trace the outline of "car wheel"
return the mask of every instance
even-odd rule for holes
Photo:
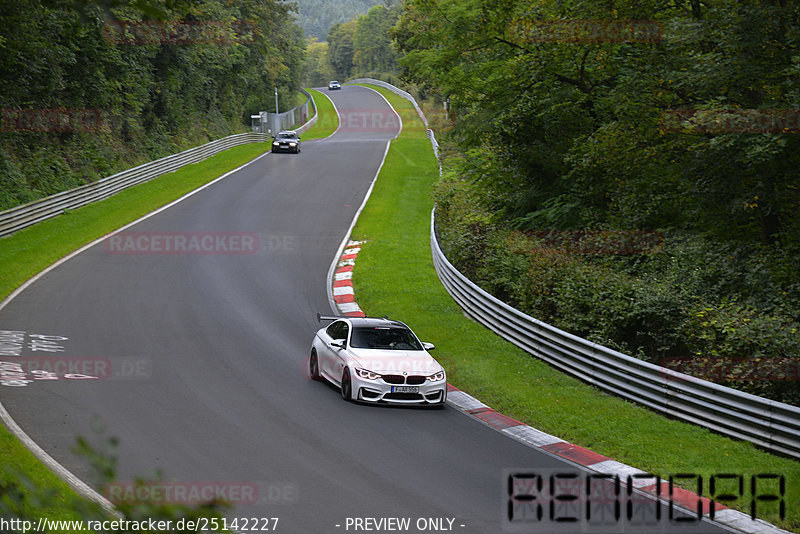
[[[352,400],[352,386],[349,368],[345,368],[342,376],[341,385],[341,390],[342,398],[347,401]]]
[[[309,368],[310,376],[312,380],[320,380],[321,376],[319,370],[319,364],[317,355],[316,350],[312,350],[309,361]]]

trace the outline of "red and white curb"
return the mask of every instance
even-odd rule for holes
[[[349,240],[339,260],[334,272],[332,290],[333,298],[339,311],[343,315],[357,317],[365,317],[364,313],[355,301],[352,278],[355,260],[361,248],[360,245],[364,242]]]
[[[664,497],[670,482],[662,479],[657,480],[640,469],[622,463],[575,444],[569,443],[555,436],[548,434],[498,412],[472,396],[448,384],[447,403],[488,426],[530,447],[545,451],[599,474],[617,476],[623,485],[631,477],[632,485],[636,490],[649,495],[666,504],[670,503],[691,515],[696,515],[699,502],[702,507],[703,517],[710,519],[710,500],[693,492],[673,486],[671,495]],[[366,316],[355,300],[352,280],[356,258],[364,242],[349,240],[336,265],[332,282],[333,298],[339,313],[346,316],[361,317]],[[734,531],[749,534],[792,534],[760,519],[752,519],[750,515],[715,503],[714,522]],[[662,492],[656,492],[658,485]]]
[[[575,444],[569,443],[555,436],[548,434],[500,413],[466,393],[448,384],[448,402],[457,408],[507,436],[531,447],[546,451],[599,474],[618,476],[623,485],[632,476],[632,486],[639,491],[648,494],[666,504],[671,500],[673,505],[692,515],[696,514],[698,506],[702,506],[703,516],[710,519],[710,499],[700,496],[693,492],[677,487],[672,487],[672,494],[663,498],[670,481],[655,478],[636,468],[617,461]],[[716,502],[713,521],[736,531],[752,534],[791,534],[761,519],[753,519],[747,514],[727,507]],[[661,493],[655,492],[659,484],[661,488]]]

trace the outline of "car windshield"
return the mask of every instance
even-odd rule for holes
[[[354,327],[351,338],[351,346],[355,348],[391,350],[424,350],[411,331],[405,328],[380,326],[378,327]]]
[[[293,139],[295,138],[295,134],[289,133],[279,133],[277,136],[278,139]]]

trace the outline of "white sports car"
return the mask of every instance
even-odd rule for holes
[[[344,399],[373,403],[444,405],[446,400],[447,386],[445,369],[426,351],[434,349],[434,345],[420,342],[408,326],[401,322],[384,318],[370,318],[323,316],[318,315],[318,319],[332,321],[328,326],[317,331],[313,340],[309,362],[309,373],[314,380],[324,379],[339,387]]]

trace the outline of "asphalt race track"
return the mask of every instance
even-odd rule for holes
[[[212,484],[228,489],[235,506],[229,518],[279,518],[276,532],[295,533],[379,532],[402,531],[402,523],[355,522],[355,518],[409,518],[408,532],[453,531],[467,533],[578,531],[579,527],[545,519],[504,525],[508,469],[558,473],[572,468],[562,460],[526,447],[449,406],[440,410],[372,407],[343,402],[335,388],[309,380],[306,367],[317,312],[331,313],[326,292],[328,268],[382,160],[388,140],[396,134],[397,119],[380,95],[362,87],[348,86],[330,93],[346,125],[329,139],[305,142],[301,154],[268,154],[239,171],[123,232],[132,248],[107,240],[70,259],[31,285],[0,312],[0,330],[24,332],[21,359],[53,365],[73,362],[70,371],[100,378],[36,380],[24,387],[0,387],[0,400],[24,431],[65,467],[105,495],[125,487],[99,488],[86,460],[72,452],[77,435],[99,445],[110,435],[120,439],[118,477],[123,483],[161,471],[165,480],[186,491]],[[661,520],[651,524],[612,522],[593,532],[719,532],[715,525],[670,523],[663,507]],[[203,251],[164,251],[179,237],[202,244]]]

